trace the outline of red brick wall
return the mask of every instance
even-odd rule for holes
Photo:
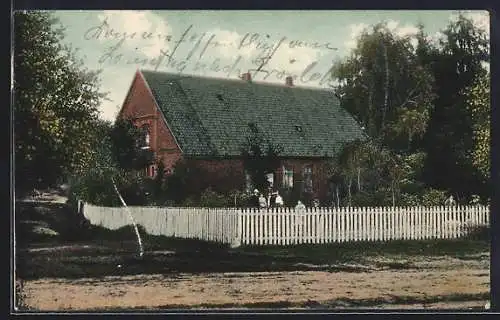
[[[202,170],[203,175],[195,182],[204,188],[210,187],[214,190],[225,193],[234,190],[244,190],[245,184],[245,176],[242,161],[238,159],[215,159],[211,160],[207,159],[187,159],[188,166],[193,166]]]
[[[287,159],[282,161],[282,163],[288,170],[293,169],[293,179],[294,185],[303,181],[303,168],[306,166],[311,166],[312,168],[313,195],[318,198],[322,199],[326,197],[328,192],[328,180],[327,163],[325,160],[317,159]],[[275,177],[275,184],[280,188],[282,187],[283,177],[282,166],[277,170]]]
[[[150,144],[152,151],[154,151],[157,159],[162,161],[166,169],[171,169],[176,162],[183,156],[172,134],[165,123],[163,117],[160,113],[152,96],[142,76],[137,72],[134,79],[122,109],[118,117],[134,119],[134,123],[139,127],[147,123],[150,128]]]
[[[228,159],[222,160],[191,160],[198,166],[202,168],[206,171],[207,175],[206,179],[213,181],[213,183],[222,182],[227,185],[223,189],[231,190],[234,189],[244,189],[245,185],[245,180],[244,169],[242,161],[236,159],[232,160]],[[304,166],[312,166],[313,196],[324,199],[328,196],[328,181],[327,164],[324,160],[316,159],[306,160],[308,159],[287,159],[282,161],[282,165],[285,165],[289,169],[293,169],[294,173],[293,178],[295,186],[304,180],[302,175]],[[274,183],[275,189],[282,188],[283,178],[282,166],[276,170],[274,177]]]

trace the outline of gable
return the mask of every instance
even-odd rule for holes
[[[240,146],[245,142],[245,137],[251,135],[253,126],[270,138],[272,142],[283,147],[282,157],[330,157],[336,155],[344,143],[356,139],[364,139],[364,135],[358,124],[346,111],[341,108],[338,100],[331,91],[256,83],[237,80],[195,77],[148,71],[141,71],[148,84],[158,105],[185,155],[192,156],[240,156]]]

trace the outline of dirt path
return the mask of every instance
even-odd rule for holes
[[[392,308],[460,308],[485,306],[486,298],[470,298],[461,300],[460,296],[481,297],[489,292],[489,271],[484,269],[460,266],[452,270],[391,270],[355,273],[339,272],[334,273],[318,271],[292,272],[228,273],[197,275],[180,274],[175,276],[149,275],[80,279],[76,280],[60,279],[44,279],[25,282],[24,289],[26,294],[25,303],[33,308],[41,310],[75,310],[121,308],[166,308],[178,306],[238,306],[282,303],[291,307],[295,305],[321,304],[339,308],[348,307],[362,307],[364,302],[366,306]],[[447,302],[441,300],[455,296]]]

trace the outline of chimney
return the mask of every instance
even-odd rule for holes
[[[251,73],[249,72],[245,73],[244,72],[241,76],[241,79],[245,81],[249,81],[249,83],[252,79],[251,78]]]
[[[285,82],[286,80],[285,84],[286,82],[286,86],[292,87],[293,85],[293,77],[291,76],[287,76]]]

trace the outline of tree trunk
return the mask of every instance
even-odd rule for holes
[[[412,134],[411,130],[409,130],[408,135],[408,154],[411,150]]]
[[[348,204],[350,208],[351,204],[351,199],[352,201],[351,193],[352,179],[353,178],[349,177],[348,182]]]
[[[392,199],[392,204],[394,208],[396,206],[395,201],[395,188],[394,184],[391,185]]]
[[[373,106],[373,86],[374,85],[370,84],[368,102],[368,114],[366,122],[366,131],[367,131],[369,135],[373,135],[377,132],[373,132],[372,124],[373,120],[372,121],[373,113],[372,114]]]
[[[361,182],[360,179],[361,181],[360,177],[361,169],[362,168],[358,167],[357,172],[357,179],[358,191],[361,191]]]
[[[389,72],[388,61],[387,48],[385,44],[383,44],[384,57],[385,67],[385,83],[384,104],[382,112],[381,132],[383,133],[384,131],[386,114],[388,106],[389,86]]]
[[[336,185],[336,193],[337,207],[340,207],[340,203],[339,192],[339,187],[340,186]]]

